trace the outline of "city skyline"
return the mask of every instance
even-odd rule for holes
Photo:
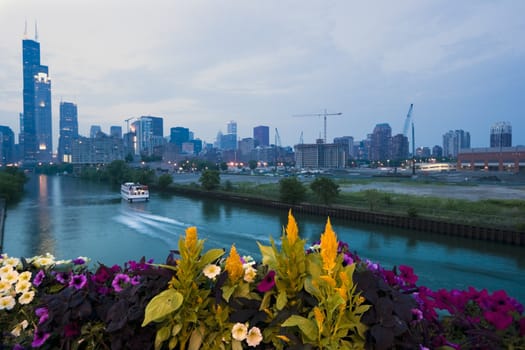
[[[18,116],[22,108],[21,40],[26,19],[30,29],[38,21],[42,60],[49,66],[53,85],[53,143],[57,146],[59,101],[73,102],[78,106],[79,134],[87,135],[91,125],[100,125],[106,133],[113,124],[124,127],[126,118],[154,115],[163,117],[166,129],[177,126],[187,127],[200,139],[212,144],[219,130],[224,132],[229,120],[237,121],[239,138],[251,137],[254,126],[269,125],[271,144],[277,127],[284,146],[296,144],[303,133],[304,142],[312,142],[323,133],[323,118],[294,118],[293,114],[341,112],[341,116],[328,117],[327,138],[351,136],[356,140],[364,139],[379,123],[389,123],[393,135],[401,132],[410,103],[414,103],[413,117],[416,130],[416,147],[442,145],[442,136],[450,130],[462,129],[471,133],[471,147],[489,147],[491,125],[501,121],[511,122],[513,130],[513,145],[525,144],[525,110],[520,98],[525,86],[525,72],[521,68],[525,46],[518,38],[525,32],[521,17],[525,4],[513,2],[400,2],[393,5],[385,1],[374,7],[336,2],[246,4],[237,0],[221,4],[202,2],[191,3],[160,1],[154,7],[115,1],[109,4],[102,2],[26,1],[0,4],[0,28],[3,34],[0,79],[0,122],[19,134]]]

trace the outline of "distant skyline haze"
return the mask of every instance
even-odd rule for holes
[[[389,123],[393,134],[402,133],[409,106],[414,103],[415,147],[442,145],[442,136],[450,130],[462,129],[471,133],[471,147],[490,147],[490,128],[499,121],[512,124],[512,145],[525,145],[525,41],[521,40],[525,34],[525,1],[417,1],[413,0],[361,2],[347,1],[280,1],[250,2],[235,0],[218,2],[197,0],[192,2],[161,0],[153,2],[105,1],[26,0],[14,1],[0,0],[0,82],[0,125],[10,126],[17,136],[20,130],[19,115],[23,110],[22,41],[27,20],[27,37],[34,38],[37,21],[42,63],[48,66],[52,83],[53,145],[57,151],[60,101],[73,102],[78,106],[79,134],[88,136],[91,125],[100,125],[106,134],[114,124],[126,130],[126,118],[151,115],[164,118],[164,134],[172,127],[182,126],[191,130],[197,138],[213,144],[218,131],[226,132],[227,124],[232,120],[237,123],[237,135],[241,138],[253,136],[253,128],[260,125],[269,126],[271,144],[277,128],[283,145],[296,145],[302,135],[305,143],[312,143],[324,133],[323,118],[293,118],[300,114],[343,113],[327,120],[327,138],[330,143],[334,137],[353,136],[356,141],[364,139],[379,123]]]

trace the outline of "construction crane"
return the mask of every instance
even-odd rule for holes
[[[343,114],[341,112],[335,113],[327,113],[326,109],[325,108],[324,113],[318,114],[308,114],[294,115],[294,117],[323,117],[324,121],[324,142],[326,145],[327,141],[327,116],[338,116]]]
[[[277,128],[275,128],[275,146],[278,147],[282,147],[281,143],[281,139]]]
[[[404,136],[408,137],[408,129],[410,125],[413,108],[413,104],[410,104],[410,107],[406,117],[404,126],[403,130],[403,134]]]
[[[127,127],[127,132],[128,134],[130,130],[129,127],[129,122],[130,120],[137,119],[136,117],[132,117],[125,119],[125,120]]]

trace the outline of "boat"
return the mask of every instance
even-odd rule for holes
[[[121,185],[121,194],[122,198],[130,202],[142,200],[149,201],[149,191],[148,186],[138,183],[130,182],[126,182]]]

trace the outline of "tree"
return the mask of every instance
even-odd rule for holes
[[[115,160],[109,164],[106,168],[106,174],[108,179],[110,183],[115,185],[120,184],[126,181],[130,181],[131,174],[131,170],[127,163],[123,160]]]
[[[171,175],[169,174],[162,174],[158,179],[158,184],[159,188],[163,190],[169,187],[173,181],[173,179]]]
[[[207,190],[213,190],[218,188],[220,184],[220,176],[218,171],[214,170],[205,170],[199,179],[199,183],[200,182],[202,187]]]
[[[310,185],[310,189],[314,192],[318,199],[322,201],[323,203],[327,204],[331,202],[338,196],[339,192],[339,185],[332,180],[326,177],[317,177]]]
[[[280,200],[288,203],[295,204],[300,202],[304,200],[306,195],[306,189],[302,182],[295,177],[291,177],[289,178],[284,178],[279,181],[280,189]]]
[[[249,163],[249,167],[251,171],[252,169],[252,171],[256,169],[257,167],[257,161],[253,160],[250,160]]]
[[[226,162],[221,162],[220,165],[220,170],[225,171],[228,169],[228,166]]]

